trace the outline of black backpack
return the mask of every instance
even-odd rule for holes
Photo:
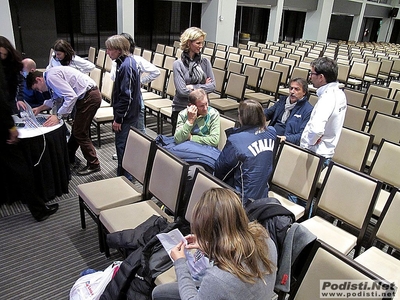
[[[254,221],[256,220],[263,226],[267,229],[271,238],[274,242],[277,248],[278,258],[281,252],[282,247],[287,231],[290,227],[295,221],[295,217],[293,213],[286,208],[282,206],[280,202],[276,198],[268,197],[255,200],[249,198],[249,201],[245,208],[250,221]]]

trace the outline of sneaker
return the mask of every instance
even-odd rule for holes
[[[77,174],[83,176],[88,175],[92,173],[99,172],[101,169],[99,164],[98,166],[91,168],[89,166],[85,166],[84,168],[77,172]]]

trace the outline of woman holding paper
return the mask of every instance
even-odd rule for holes
[[[171,253],[174,263],[177,278],[177,282],[160,285],[153,290],[153,300],[174,299],[209,299],[249,300],[272,299],[276,275],[277,255],[276,249],[266,230],[260,224],[253,222],[249,223],[247,216],[237,195],[231,190],[219,188],[212,188],[204,193],[194,209],[191,227],[193,234],[186,236],[187,246],[182,242],[172,249]],[[185,256],[184,249],[200,249],[210,259],[211,263],[202,280],[200,287],[197,287],[190,273]]]

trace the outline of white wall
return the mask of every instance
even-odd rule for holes
[[[15,47],[15,40],[12,25],[11,14],[10,12],[9,1],[2,0],[1,2],[0,0],[0,35],[6,37]]]

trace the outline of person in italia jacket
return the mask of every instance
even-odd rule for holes
[[[308,86],[307,81],[301,78],[295,78],[290,81],[289,90],[289,96],[281,96],[277,102],[271,107],[264,110],[267,121],[270,121],[269,125],[274,127],[281,142],[285,141],[298,145],[300,144],[300,138],[305,127],[310,118],[313,107],[308,101]]]
[[[241,126],[240,128],[231,128],[226,131],[227,137],[227,141],[215,165],[215,176],[223,180],[240,192],[243,205],[246,206],[249,198],[258,199],[268,197],[268,182],[272,173],[275,148],[276,130],[270,126],[266,127],[266,122],[262,107],[260,103],[254,100],[248,99],[240,103],[239,108],[239,119]]]

